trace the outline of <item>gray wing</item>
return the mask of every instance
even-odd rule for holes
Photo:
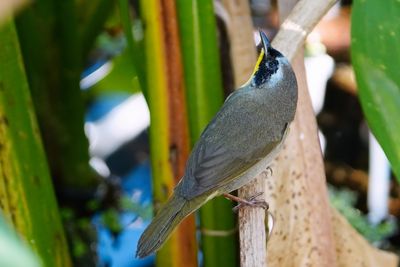
[[[245,91],[239,93],[239,91],[229,98],[219,112],[210,123],[202,134],[198,142],[195,146],[189,158],[184,177],[176,189],[178,193],[188,199],[190,199],[210,191],[214,191],[233,180],[271,152],[281,141],[283,134],[287,127],[286,123],[281,125],[277,125],[273,122],[274,114],[265,99],[261,101]],[[247,107],[244,109],[239,107]]]

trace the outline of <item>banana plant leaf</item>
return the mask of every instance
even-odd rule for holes
[[[380,0],[358,0],[353,3],[352,20],[352,60],[354,67],[362,106],[369,125],[373,133],[383,148],[391,164],[393,171],[400,182],[400,85],[399,65],[400,60],[400,1],[392,0],[385,1],[384,5]]]

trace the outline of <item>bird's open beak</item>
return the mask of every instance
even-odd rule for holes
[[[268,38],[264,32],[260,30],[259,29],[260,36],[262,43],[264,51],[264,52],[267,56],[268,52],[268,51],[271,46],[271,44]]]

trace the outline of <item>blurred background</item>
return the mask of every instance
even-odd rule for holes
[[[277,1],[259,0],[241,1],[242,10],[238,9],[233,12],[224,0],[190,1],[83,1],[43,1],[22,2],[14,16],[0,14],[0,73],[0,89],[18,87],[14,94],[5,92],[0,98],[0,113],[5,128],[0,128],[0,170],[4,170],[3,179],[7,182],[7,165],[13,166],[8,173],[28,177],[33,173],[40,178],[5,183],[0,191],[0,206],[4,218],[10,222],[39,256],[39,266],[179,266],[174,261],[175,256],[198,262],[200,266],[221,266],[221,259],[211,260],[222,251],[232,251],[224,257],[223,266],[238,266],[236,234],[220,244],[212,238],[202,237],[198,225],[228,229],[235,228],[236,219],[231,212],[232,203],[222,200],[206,207],[199,216],[190,218],[183,231],[193,238],[186,243],[188,251],[175,252],[173,246],[158,255],[139,260],[134,258],[138,238],[152,218],[153,212],[168,196],[182,173],[190,148],[226,96],[236,88],[234,57],[249,51],[233,50],[231,35],[242,34],[244,30],[231,25],[233,16],[247,15],[251,17],[250,38],[254,48],[259,42],[258,29],[263,29],[272,40],[279,28]],[[331,204],[343,214],[355,229],[376,247],[398,253],[400,246],[398,227],[400,212],[400,188],[395,175],[393,163],[399,153],[398,125],[394,112],[382,117],[368,109],[378,110],[386,105],[399,114],[399,86],[398,77],[391,84],[375,83],[378,88],[389,87],[398,93],[385,95],[394,101],[388,104],[384,98],[367,89],[360,93],[360,85],[368,87],[367,79],[375,74],[362,71],[364,57],[358,57],[359,53],[375,51],[378,58],[391,57],[394,65],[400,53],[391,40],[384,47],[386,39],[367,31],[361,1],[342,0],[336,3],[308,37],[305,46],[305,64],[309,91],[317,120]],[[375,1],[366,12],[388,14],[379,26],[369,17],[371,24],[383,31],[389,26],[388,36],[400,37],[399,20],[384,8],[374,9],[380,2]],[[54,234],[64,232],[57,242],[40,247],[29,241],[48,242],[36,227],[45,228],[44,222]],[[363,37],[373,39],[366,51],[359,44]],[[34,266],[35,259],[27,259],[23,265],[1,265],[6,266]],[[383,65],[382,73],[390,72],[394,67]],[[5,10],[19,1],[8,5],[6,0],[0,10]],[[32,214],[12,211],[27,208]],[[222,215],[222,221],[213,217],[216,211]],[[15,112],[15,103],[21,103],[22,108]],[[35,183],[44,190],[36,194]],[[372,133],[366,121],[375,124]],[[390,128],[385,134],[378,131],[385,127]],[[17,207],[18,199],[28,203]],[[357,15],[352,14],[353,8],[359,8]],[[6,235],[11,231],[4,225]],[[213,253],[213,246],[221,249]],[[48,247],[55,249],[49,255]],[[7,130],[8,124],[16,129]],[[28,108],[29,115],[22,114]]]

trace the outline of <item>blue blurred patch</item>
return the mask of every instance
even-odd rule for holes
[[[96,215],[93,219],[93,223],[97,230],[98,238],[97,250],[99,259],[99,266],[116,267],[141,267],[154,266],[154,255],[148,257],[144,259],[136,259],[135,255],[137,244],[141,234],[150,222],[150,220],[144,220],[132,212],[127,211],[119,213],[119,219],[124,230],[115,236],[102,223],[101,214]],[[137,166],[131,173],[123,177],[122,185],[123,193],[126,197],[130,198],[135,202],[147,207],[152,201],[151,174],[149,161]]]
[[[91,122],[99,120],[114,108],[123,102],[128,98],[132,95],[131,94],[125,93],[115,93],[111,94],[108,94],[100,96],[88,107],[86,114],[86,118],[85,118],[87,122]]]

